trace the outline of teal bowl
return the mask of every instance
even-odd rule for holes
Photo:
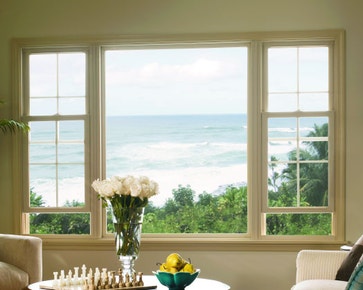
[[[166,286],[170,290],[183,290],[188,286],[196,279],[200,272],[199,268],[194,273],[184,272],[171,273],[162,271],[153,271],[154,274],[162,285]]]

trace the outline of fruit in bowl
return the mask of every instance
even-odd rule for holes
[[[200,269],[195,269],[193,265],[190,260],[188,261],[184,259],[177,253],[171,253],[166,259],[165,263],[158,263],[159,267],[159,271],[153,272],[161,284],[169,288],[169,290],[182,290],[189,285],[196,279],[200,272]]]

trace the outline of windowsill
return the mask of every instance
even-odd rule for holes
[[[313,240],[300,241],[292,240],[262,240],[256,241],[248,239],[224,238],[164,238],[160,237],[156,238],[149,238],[147,237],[142,239],[141,248],[142,251],[168,251],[177,249],[185,251],[249,251],[296,252],[303,249],[339,250],[342,245],[346,243],[345,241],[319,240],[321,241]],[[41,237],[43,241],[43,249],[51,251],[54,250],[75,250],[79,251],[83,250],[102,251],[111,251],[114,247],[114,238],[108,238],[101,239],[93,238],[82,239],[62,238],[56,238]]]

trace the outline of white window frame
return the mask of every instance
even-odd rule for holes
[[[259,250],[286,250],[297,249],[308,243],[334,247],[344,242],[345,201],[344,197],[345,183],[345,130],[344,31],[340,30],[328,30],[326,31],[286,32],[186,35],[154,36],[153,37],[139,36],[125,38],[119,37],[108,37],[89,39],[17,39],[13,41],[14,95],[14,115],[25,121],[31,120],[24,113],[25,106],[24,101],[25,84],[23,82],[23,74],[26,70],[23,66],[23,59],[29,51],[50,50],[59,51],[80,49],[87,52],[87,89],[86,114],[89,118],[88,125],[85,125],[86,151],[88,155],[86,159],[86,178],[85,184],[90,186],[91,181],[99,177],[103,178],[104,158],[104,140],[103,136],[104,126],[102,119],[104,104],[104,89],[102,82],[104,71],[102,64],[104,48],[121,45],[129,48],[136,47],[146,48],[159,45],[199,47],[203,46],[244,45],[249,47],[248,60],[248,161],[247,165],[248,175],[248,234],[195,234],[185,235],[143,234],[143,246],[145,250],[178,249],[209,250],[216,249],[231,250],[244,249]],[[334,147],[330,147],[330,170],[332,175],[330,187],[333,199],[332,207],[333,217],[332,236],[316,236],[264,236],[264,215],[272,210],[267,207],[265,194],[266,190],[267,166],[265,155],[266,121],[268,115],[263,104],[266,94],[265,48],[274,43],[299,45],[307,42],[331,44],[333,54],[331,62],[333,66],[330,117],[334,116],[334,121],[329,128]],[[105,230],[102,226],[105,214],[95,194],[90,194],[86,201],[84,212],[91,211],[91,236],[41,236],[48,241],[51,248],[108,249],[113,242],[112,235],[105,235]],[[26,233],[26,213],[33,210],[26,206],[28,199],[21,199],[28,188],[27,149],[26,137],[17,136],[13,152],[14,168],[13,176],[15,232]],[[55,212],[62,212],[56,208]]]

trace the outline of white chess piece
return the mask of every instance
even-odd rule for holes
[[[52,285],[55,287],[58,286],[58,272],[53,272],[53,275],[54,277]]]

